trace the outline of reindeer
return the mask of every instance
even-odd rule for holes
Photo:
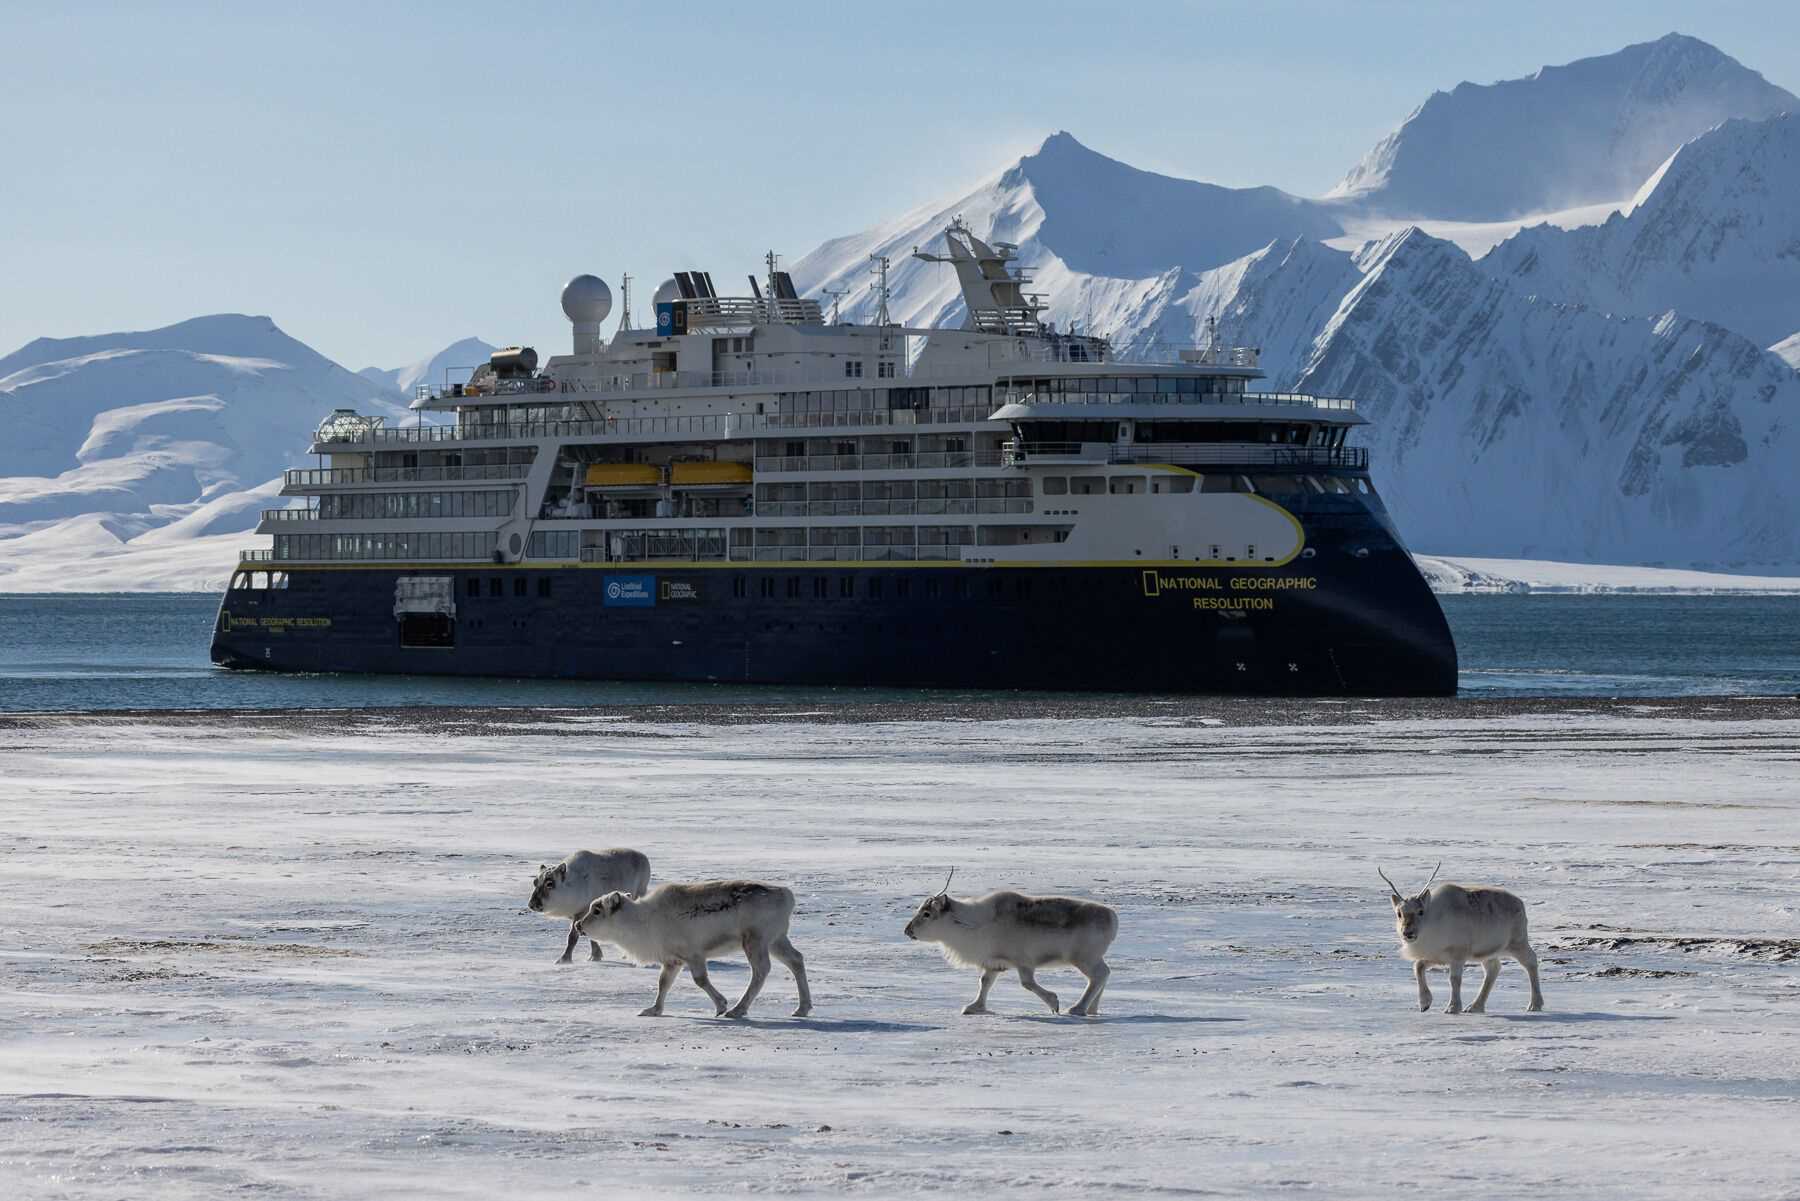
[[[598,897],[614,891],[622,891],[635,898],[643,896],[649,885],[650,861],[639,851],[627,849],[610,849],[601,852],[577,851],[555,866],[540,865],[528,903],[531,910],[570,920],[567,944],[558,964],[569,964],[580,936],[575,922]],[[599,941],[591,942],[591,960],[597,961],[603,958]]]
[[[1467,961],[1480,961],[1485,969],[1482,987],[1467,1012],[1481,1014],[1499,974],[1501,954],[1513,957],[1526,969],[1531,985],[1530,1013],[1543,1010],[1537,956],[1529,944],[1524,902],[1510,892],[1496,887],[1466,887],[1448,883],[1432,887],[1437,870],[1417,894],[1405,898],[1378,866],[1378,872],[1389,887],[1403,957],[1413,962],[1421,1012],[1431,1009],[1432,997],[1425,974],[1431,965],[1449,968],[1452,998],[1445,1013],[1464,1013],[1461,997],[1463,969]]]
[[[1043,1000],[1053,1013],[1061,1013],[1058,996],[1037,983],[1034,972],[1041,967],[1064,964],[1076,967],[1088,980],[1087,989],[1069,1014],[1083,1017],[1098,1014],[1101,995],[1111,972],[1103,957],[1117,934],[1117,911],[1102,904],[1063,896],[1030,896],[1004,890],[973,899],[956,899],[947,895],[954,868],[941,891],[927,898],[903,930],[910,939],[938,943],[946,959],[954,965],[979,969],[982,974],[977,998],[962,1010],[965,1015],[986,1014],[989,991],[1001,972],[1014,968],[1023,987]]]
[[[787,938],[795,900],[792,890],[780,886],[744,880],[721,880],[690,884],[662,884],[639,901],[615,891],[595,901],[574,925],[583,935],[612,942],[637,962],[661,964],[656,1001],[638,1016],[661,1016],[668,991],[683,966],[715,1005],[715,1015],[743,1019],[763,987],[770,970],[770,955],[781,961],[794,976],[800,1000],[793,1016],[807,1017],[812,1006],[803,957]],[[742,947],[753,972],[742,998],[727,1010],[725,998],[709,983],[707,956]]]

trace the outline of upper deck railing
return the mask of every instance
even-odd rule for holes
[[[529,464],[497,464],[491,465],[456,466],[347,468],[290,469],[284,472],[284,487],[317,487],[377,483],[464,482],[526,479],[530,470]]]
[[[1015,441],[1004,444],[1001,454],[1005,466],[1105,464],[1159,464],[1182,465],[1307,467],[1366,470],[1370,461],[1367,447],[1319,447],[1284,445],[1212,443],[1144,443],[1122,444],[1092,443],[1019,443]]]
[[[471,423],[457,426],[371,427],[352,432],[342,425],[318,431],[314,443],[322,445],[399,445],[476,440],[533,441],[544,438],[619,437],[665,436],[690,434],[723,438],[772,431],[822,428],[887,427],[977,423],[990,420],[992,409],[985,406],[918,410],[876,410],[840,413],[728,414],[518,423]]]

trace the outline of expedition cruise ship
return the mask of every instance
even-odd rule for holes
[[[529,347],[498,352],[464,384],[420,391],[417,426],[340,410],[320,424],[311,447],[320,467],[287,471],[282,492],[306,503],[262,514],[274,549],[244,552],[218,612],[211,658],[229,668],[653,680],[1306,694],[1449,694],[1456,688],[1456,652],[1444,618],[1372,486],[1352,400],[1257,391],[1257,351],[1211,343],[1158,362],[1118,360],[1105,339],[1056,330],[1014,264],[1016,246],[986,243],[957,221],[944,232],[942,253],[913,252],[954,269],[968,313],[962,328],[908,329],[881,316],[872,326],[832,321],[769,260],[745,297],[718,296],[707,272],[680,272],[655,294],[656,328],[601,335],[612,293],[598,277],[579,275],[561,293],[574,350],[540,364]]]

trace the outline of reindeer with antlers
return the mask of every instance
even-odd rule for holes
[[[1103,958],[1117,934],[1117,911],[1103,904],[1062,896],[1030,896],[1004,890],[973,899],[951,898],[948,893],[954,867],[942,890],[926,899],[904,929],[909,938],[938,943],[945,957],[954,965],[979,969],[982,973],[978,997],[963,1009],[963,1014],[986,1014],[989,991],[1002,971],[1015,970],[1022,986],[1042,999],[1053,1013],[1061,1013],[1058,996],[1037,983],[1035,973],[1041,967],[1067,964],[1082,972],[1089,982],[1083,996],[1068,1012],[1073,1016],[1097,1015],[1100,999],[1111,971]]]
[[[1430,966],[1447,967],[1451,981],[1451,1001],[1445,1012],[1464,1013],[1461,996],[1463,969],[1468,961],[1481,961],[1485,973],[1479,993],[1466,1012],[1481,1014],[1499,974],[1502,954],[1516,959],[1527,971],[1531,987],[1530,1012],[1543,1010],[1537,956],[1529,944],[1526,910],[1522,901],[1511,892],[1495,887],[1466,887],[1449,883],[1432,887],[1437,871],[1419,892],[1405,898],[1379,867],[1377,872],[1388,885],[1403,957],[1413,962],[1421,1011],[1429,1010],[1433,1000],[1425,975]]]

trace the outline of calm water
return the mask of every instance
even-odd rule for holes
[[[865,701],[908,695],[891,691],[324,675],[289,676],[216,670],[206,658],[217,598],[203,593],[0,597],[0,711],[106,708],[290,708],[422,704],[554,705],[815,700],[826,694],[850,692]],[[1800,597],[1641,597],[1501,595],[1442,598],[1460,650],[1464,694],[1491,696],[1655,696],[1800,693]]]

